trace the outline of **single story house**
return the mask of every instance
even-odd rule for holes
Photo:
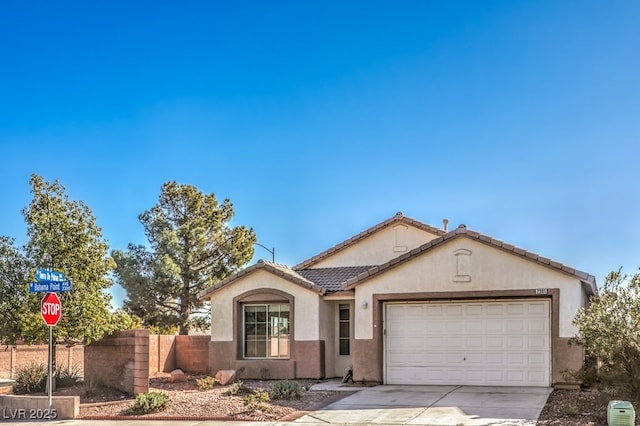
[[[352,366],[354,380],[401,384],[535,386],[564,385],[563,370],[581,368],[584,350],[568,341],[577,331],[572,321],[576,313],[597,291],[595,277],[552,260],[460,226],[450,231],[433,227],[399,213],[394,216],[293,267],[261,260],[201,293],[198,297],[211,300],[212,324],[209,367],[212,371],[238,369],[242,378],[313,378],[342,377],[348,367]]]

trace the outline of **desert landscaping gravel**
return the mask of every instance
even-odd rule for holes
[[[266,403],[266,411],[249,410],[243,401],[245,395],[228,396],[229,386],[216,385],[210,390],[202,391],[198,389],[196,382],[197,376],[190,376],[186,382],[171,383],[169,377],[158,377],[150,379],[150,391],[164,392],[168,395],[171,401],[168,408],[161,412],[147,415],[143,417],[163,417],[176,418],[193,417],[217,419],[222,418],[229,418],[259,420],[275,420],[289,417],[295,413],[316,409],[341,397],[347,396],[350,392],[316,391],[307,391],[308,387],[315,382],[298,382],[304,389],[301,398],[296,400],[272,400]],[[68,391],[64,394],[78,393],[81,397],[81,418],[100,418],[128,416],[127,410],[133,406],[134,401],[133,397],[111,389],[94,389],[90,397],[86,395],[86,389],[78,388],[74,391]],[[248,388],[269,390],[274,381],[260,381],[248,380],[243,382]]]

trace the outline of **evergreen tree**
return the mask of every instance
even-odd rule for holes
[[[253,230],[242,226],[230,227],[229,223],[234,215],[233,205],[228,198],[219,204],[214,194],[203,194],[195,186],[179,184],[173,181],[163,184],[158,203],[149,210],[139,216],[151,248],[130,244],[126,252],[114,251],[112,255],[117,264],[116,273],[118,281],[127,292],[128,298],[125,302],[125,310],[140,317],[145,325],[161,327],[178,326],[180,334],[187,334],[190,328],[208,325],[208,306],[197,298],[198,293],[225,278],[248,262],[253,257],[253,246],[256,240]]]

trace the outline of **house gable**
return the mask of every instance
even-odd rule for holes
[[[198,294],[200,300],[210,297],[215,293],[226,287],[234,284],[241,279],[243,279],[261,269],[296,284],[323,295],[325,289],[297,273],[286,266],[261,260],[260,259],[257,263],[230,276],[224,280]]]
[[[559,337],[573,337],[577,331],[572,323],[576,311],[583,306],[586,295],[580,277],[556,268],[550,268],[525,256],[515,255],[508,251],[500,250],[468,236],[460,236],[443,241],[431,248],[375,270],[370,270],[367,276],[362,275],[346,287],[355,288],[357,303],[373,305],[375,299],[384,299],[387,294],[389,299],[402,300],[403,293],[408,300],[437,298],[442,299],[504,298],[511,294],[534,297],[559,288]],[[369,310],[356,310],[355,335],[356,339],[370,339],[373,332],[373,319]]]
[[[293,267],[294,270],[325,268],[350,267],[372,265],[379,265],[445,234],[442,230],[432,227],[398,213],[394,216],[327,250]]]
[[[291,281],[288,277],[273,273],[265,268],[258,268],[251,273],[235,279],[232,285],[225,285],[210,294],[212,317],[212,341],[232,341],[234,337],[234,306],[236,302],[250,303],[289,299],[295,301],[294,316],[300,320],[296,322],[294,330],[294,339],[299,340],[317,340],[319,335],[319,329],[317,321],[319,310],[320,292]]]
[[[430,241],[408,252],[359,274],[346,281],[343,286],[343,290],[349,290],[372,277],[387,271],[416,257],[433,250],[449,240],[461,237],[465,237],[508,253],[568,275],[575,277],[582,283],[585,292],[589,295],[597,294],[597,288],[594,276],[588,274],[547,258],[504,242],[468,229],[464,225],[460,225],[457,229]],[[458,249],[455,254],[457,269],[457,281],[464,281],[466,276],[463,270],[468,261],[468,256],[472,253],[465,249]]]

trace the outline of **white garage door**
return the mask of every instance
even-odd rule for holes
[[[550,386],[550,344],[549,301],[520,301],[451,303],[418,303],[386,304],[385,315],[385,382],[391,384],[478,385],[513,386]]]

